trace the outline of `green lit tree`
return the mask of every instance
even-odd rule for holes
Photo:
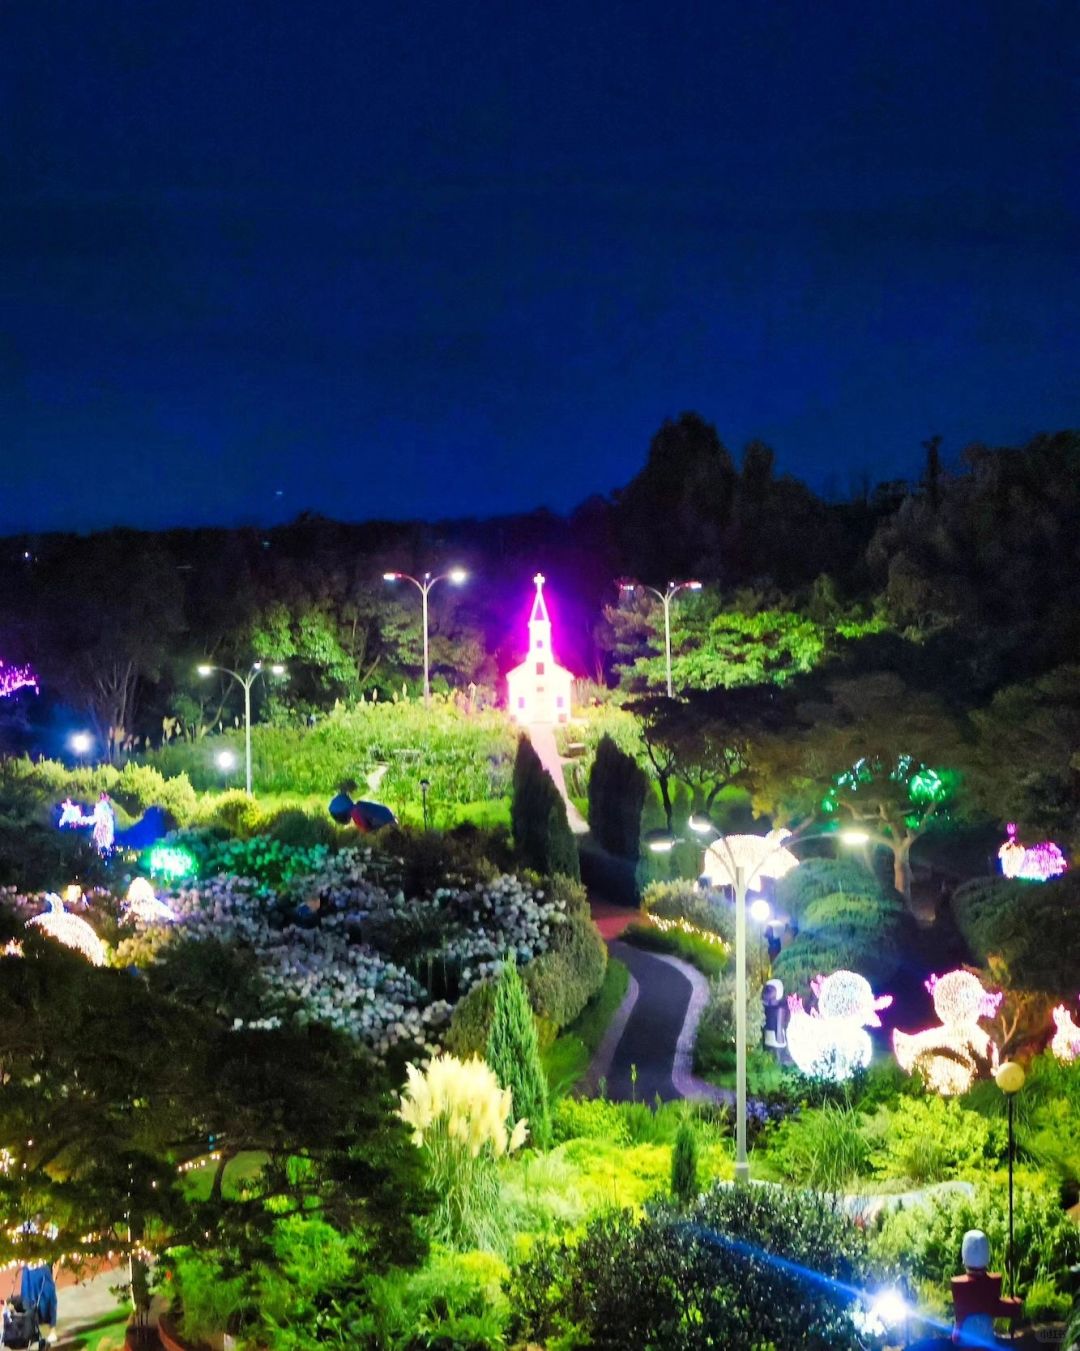
[[[509,1088],[513,1095],[513,1118],[527,1118],[531,1142],[540,1149],[550,1144],[550,1122],[547,1085],[540,1058],[535,1020],[526,989],[514,961],[506,960],[495,989],[493,1013],[485,1055],[485,1059],[504,1088]]]

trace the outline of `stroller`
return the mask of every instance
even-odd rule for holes
[[[40,1333],[40,1323],[36,1307],[27,1307],[21,1297],[13,1295],[4,1307],[0,1337],[0,1346],[11,1351],[25,1351],[29,1348],[42,1351],[46,1344]]]

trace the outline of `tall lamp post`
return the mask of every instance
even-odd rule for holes
[[[1006,1061],[1000,1065],[995,1073],[995,1083],[1007,1098],[1008,1120],[1008,1242],[1007,1265],[1010,1297],[1015,1295],[1014,1214],[1014,1162],[1015,1152],[1014,1109],[1015,1097],[1024,1084],[1026,1076],[1022,1065],[1012,1061]]]
[[[672,600],[683,589],[698,591],[702,589],[702,583],[696,580],[670,581],[663,592],[654,587],[640,583],[632,579],[625,579],[618,584],[621,592],[632,592],[639,588],[649,592],[660,600],[664,610],[666,678],[667,696],[673,698],[672,663],[670,623],[670,612]]]
[[[400,571],[391,571],[383,574],[383,580],[389,582],[404,580],[411,582],[420,591],[422,599],[423,654],[424,682],[424,706],[430,708],[429,650],[428,595],[432,588],[441,580],[447,580],[456,585],[461,585],[469,576],[464,568],[456,567],[434,576],[429,572],[424,572],[422,580]]]
[[[245,765],[246,793],[252,794],[251,707],[251,689],[257,679],[267,673],[262,661],[255,661],[247,675],[243,675],[229,668],[203,663],[196,668],[199,676],[204,678],[216,672],[228,675],[239,683],[244,691],[245,747]],[[269,667],[269,673],[280,678],[287,673],[284,665],[276,663]]]

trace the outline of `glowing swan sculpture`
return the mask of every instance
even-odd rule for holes
[[[83,954],[94,966],[104,966],[106,962],[106,948],[102,941],[86,921],[65,911],[63,901],[59,895],[51,893],[46,896],[49,910],[28,920],[27,926],[35,926],[64,945]]]

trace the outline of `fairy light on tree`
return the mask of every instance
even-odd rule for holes
[[[956,970],[939,977],[932,975],[924,984],[933,997],[934,1007],[941,1024],[910,1035],[896,1029],[893,1034],[893,1049],[898,1063],[908,1074],[920,1072],[928,1087],[944,1096],[966,1093],[980,1073],[997,1070],[998,1054],[988,1032],[979,1025],[979,1019],[993,1017],[1002,1001],[1002,993],[987,991],[971,972]]]

